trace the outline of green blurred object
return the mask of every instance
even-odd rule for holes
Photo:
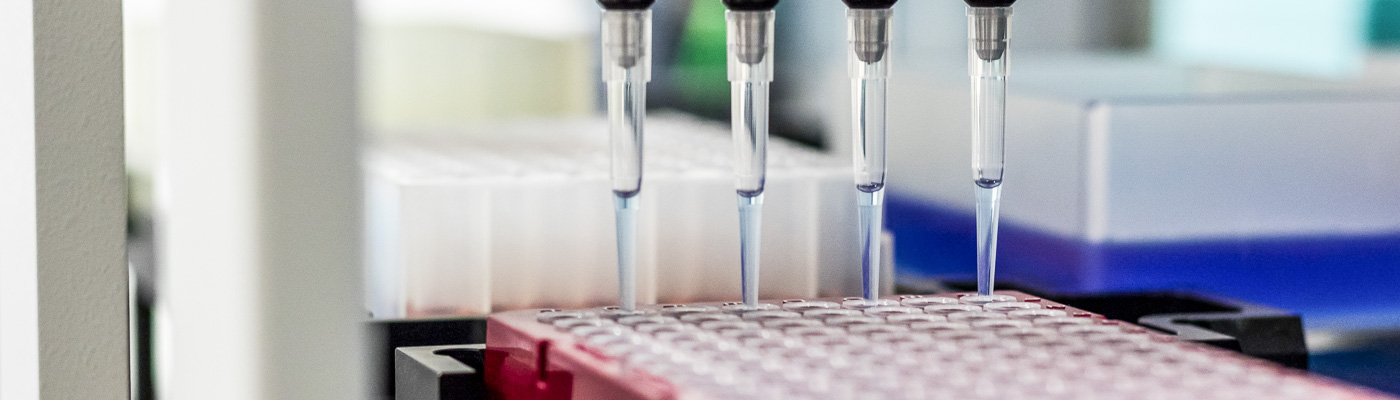
[[[1373,46],[1400,47],[1400,0],[1373,0],[1371,5],[1369,27],[1370,25],[1370,41]]]
[[[726,59],[726,27],[724,17],[725,9],[721,1],[694,1],[692,5],[681,40],[679,53],[674,71],[677,89],[683,102],[692,106],[703,114],[727,111],[729,93]]]

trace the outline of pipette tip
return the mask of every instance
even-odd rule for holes
[[[745,305],[753,306],[757,304],[758,294],[762,210],[763,197],[762,192],[752,196],[747,196],[741,193],[738,197],[738,208],[740,216],[741,240],[741,280],[742,298]]]

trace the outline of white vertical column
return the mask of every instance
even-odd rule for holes
[[[362,298],[360,254],[360,184],[354,64],[354,16],[351,0],[169,0],[165,34],[161,133],[162,157],[159,182],[161,269],[158,309],[162,397],[172,399],[360,399],[367,393],[362,320],[367,316]]]
[[[0,2],[0,399],[121,399],[129,397],[128,278],[125,250],[126,199],[123,152],[122,38],[120,1],[49,0],[14,0]]]

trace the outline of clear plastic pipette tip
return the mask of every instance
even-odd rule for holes
[[[886,169],[886,87],[890,69],[889,50],[893,10],[889,9],[851,9],[847,11],[848,31],[848,71],[851,78],[854,181],[858,194],[862,256],[863,297],[872,301],[878,299],[880,280],[883,191]]]
[[[969,72],[972,82],[972,165],[977,202],[977,256],[978,292],[981,296],[991,294],[994,288],[1000,191],[1005,167],[1004,149],[1006,76],[1008,71],[1010,7],[968,7],[969,37]]]
[[[651,10],[608,10],[603,12],[602,25],[602,80],[606,82],[608,111],[610,124],[611,172],[615,206],[620,308],[630,311],[636,309],[636,213],[642,178],[642,149],[646,102],[646,84],[650,80]]]
[[[728,64],[728,78],[731,83],[731,126],[734,144],[734,166],[740,218],[741,248],[741,288],[744,305],[751,307],[757,306],[761,236],[761,210],[766,171],[766,150],[768,138],[769,88],[773,73],[773,51],[772,44],[774,11],[730,11],[726,12]]]

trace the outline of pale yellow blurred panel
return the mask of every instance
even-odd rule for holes
[[[126,164],[128,175],[130,209],[140,211],[150,210],[153,205],[153,174],[158,164],[158,148],[156,144],[157,114],[161,76],[158,64],[160,60],[160,44],[165,4],[163,0],[134,0],[123,2],[123,45],[124,113]]]
[[[362,103],[367,124],[376,132],[409,128],[434,128],[470,125],[484,121],[525,117],[578,116],[594,113],[595,83],[598,79],[593,54],[592,38],[588,36],[541,38],[451,24],[413,24],[386,22],[367,22],[362,27]]]

